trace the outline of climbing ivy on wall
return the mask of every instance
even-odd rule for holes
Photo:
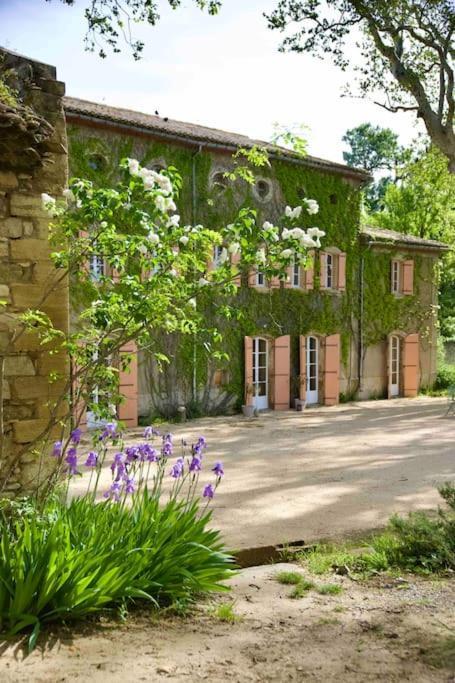
[[[242,403],[244,374],[243,344],[244,336],[261,334],[274,337],[289,333],[293,337],[291,367],[298,368],[298,335],[312,332],[323,335],[340,332],[342,362],[347,365],[351,340],[357,334],[352,320],[358,318],[360,307],[360,262],[364,259],[363,317],[365,346],[380,342],[393,329],[404,331],[418,322],[420,330],[429,325],[428,308],[421,303],[417,287],[415,296],[398,299],[390,293],[390,268],[391,252],[371,251],[359,242],[360,191],[341,177],[282,159],[273,159],[270,167],[261,168],[258,175],[271,183],[272,191],[266,202],[262,201],[247,183],[240,181],[222,186],[212,182],[213,174],[231,168],[233,163],[228,155],[182,146],[99,130],[70,126],[68,131],[70,168],[72,176],[85,177],[104,186],[115,179],[119,159],[133,155],[144,165],[163,164],[177,167],[184,180],[178,209],[184,223],[197,222],[214,229],[233,220],[239,208],[247,206],[256,208],[260,220],[273,220],[281,216],[284,205],[297,206],[304,197],[317,199],[320,208],[316,224],[326,232],[323,245],[339,247],[346,255],[346,291],[342,296],[319,292],[319,258],[315,259],[315,290],[306,293],[291,289],[272,289],[264,293],[242,286],[238,296],[239,319],[228,324],[216,320],[223,335],[224,349],[229,356],[224,372],[223,392],[238,397],[238,403]],[[207,387],[213,369],[204,350],[203,340],[198,340],[196,355],[192,340],[187,338],[177,345],[173,373],[189,398],[195,369],[197,388]],[[208,319],[217,319],[217,304],[208,294],[204,306]],[[423,258],[412,254],[415,264],[415,282],[419,283]],[[210,405],[209,395],[206,390],[201,409],[205,413]],[[193,190],[193,169],[195,174],[196,194]],[[163,334],[163,346],[168,342]]]

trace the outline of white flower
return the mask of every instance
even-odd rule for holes
[[[282,232],[282,239],[287,239],[290,235],[291,231],[285,228],[284,228]]]
[[[274,242],[278,242],[279,240],[279,235],[276,229],[274,229],[274,230],[270,235],[270,239]]]
[[[160,194],[158,194],[155,198],[155,205],[158,211],[163,212],[167,211],[166,210],[166,202],[164,197]]]
[[[265,250],[263,249],[259,249],[256,253],[256,262],[264,264],[266,261],[266,257]]]
[[[265,221],[263,224],[263,228],[264,230],[268,230],[273,229],[274,226],[269,221]]]
[[[143,178],[144,188],[148,190],[154,188],[155,184],[154,178],[148,175]]]
[[[286,249],[281,252],[281,256],[286,259],[291,257],[293,253],[293,250],[291,249]]]
[[[108,223],[106,221],[103,221],[100,223],[100,227],[104,229],[108,226]]]
[[[229,253],[233,255],[237,254],[240,250],[240,245],[238,242],[234,242],[230,244],[228,248]]]
[[[63,195],[69,202],[73,202],[75,201],[75,197],[73,192],[71,189],[67,188],[63,191]]]
[[[153,177],[153,171],[145,167],[143,167],[139,169],[137,173],[143,180],[146,178]]]
[[[205,286],[209,284],[209,281],[203,277],[201,277],[198,282],[199,285],[201,286]]]
[[[288,218],[293,219],[297,219],[299,218],[301,214],[302,208],[301,206],[298,206],[293,209],[291,207],[287,206],[286,206],[285,210],[285,214]]]
[[[313,214],[317,214],[319,211],[319,206],[317,201],[313,199],[304,199],[304,200],[308,214],[312,215]]]
[[[301,244],[306,247],[313,247],[320,246],[320,244],[319,244],[309,236],[305,233],[301,240]]]
[[[146,245],[144,244],[140,244],[138,247],[138,251],[144,255],[148,253],[148,249]]]
[[[139,172],[139,168],[140,168],[138,160],[134,159],[129,159],[127,160],[128,166],[128,168],[130,175],[137,175]]]
[[[171,270],[170,268],[169,274],[173,277],[177,277],[178,274],[176,269],[172,268]]]
[[[42,193],[41,198],[43,207],[50,216],[54,216],[58,213],[56,205],[56,200],[52,197],[46,193]]]
[[[158,244],[160,240],[158,235],[156,233],[150,232],[148,236],[149,241],[153,244]]]
[[[172,194],[172,184],[169,178],[166,176],[162,174],[157,173],[153,176],[156,182],[161,189],[168,194]]]
[[[196,299],[194,298],[192,298],[188,300],[189,305],[190,305],[194,308],[196,308]]]
[[[296,239],[300,239],[303,237],[304,233],[304,232],[301,228],[297,227],[290,231],[291,236]]]
[[[184,236],[180,237],[179,242],[183,245],[187,245],[189,241],[189,237],[186,235],[182,235]]]
[[[324,237],[326,233],[318,228],[316,227],[312,227],[307,230],[307,233],[309,237],[313,238],[317,238]]]
[[[166,227],[170,228],[173,227],[178,227],[180,222],[180,216],[177,214],[172,215],[167,222]]]
[[[175,203],[172,199],[172,198],[167,197],[162,199],[164,199],[164,204],[166,212],[176,211],[177,208]]]

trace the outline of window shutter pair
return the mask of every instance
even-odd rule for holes
[[[335,273],[336,280],[331,289],[335,289],[342,292],[346,291],[346,254],[342,252],[333,256],[336,262]],[[327,289],[326,285],[327,269],[327,260],[328,252],[320,252],[320,289],[323,290]]]
[[[414,292],[414,261],[412,260],[402,261],[402,293],[405,295],[412,295]]]

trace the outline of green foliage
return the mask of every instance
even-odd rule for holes
[[[343,590],[342,586],[341,586],[337,584],[322,584],[317,587],[317,592],[322,595],[336,595],[340,594]]]
[[[293,590],[289,593],[288,597],[292,599],[299,599],[305,597],[308,593],[308,592],[314,588],[314,583],[302,578],[300,582],[296,585]]]
[[[436,380],[434,387],[435,390],[442,390],[447,389],[451,386],[455,386],[455,366],[444,362],[439,364],[438,363],[438,368]]]
[[[322,57],[327,55],[343,70],[350,69],[357,73],[357,84],[361,96],[372,95],[377,99],[378,93],[382,93],[380,104],[390,111],[396,112],[402,109],[415,111],[423,120],[430,138],[447,158],[454,172],[455,165],[453,114],[454,110],[453,55],[452,45],[455,16],[452,1],[424,2],[417,0],[377,0],[373,2],[359,2],[351,0],[280,0],[275,10],[266,15],[269,27],[286,34],[280,48],[283,51],[305,52]],[[352,45],[359,35],[356,43],[361,59],[353,58]]]
[[[161,507],[158,500],[144,491],[130,507],[113,503],[95,504],[90,496],[74,499],[70,504],[51,502],[40,513],[33,509],[22,515],[1,518],[0,575],[0,615],[2,632],[14,634],[32,627],[31,646],[35,643],[41,624],[56,620],[79,619],[103,609],[138,600],[146,600],[156,605],[191,600],[196,594],[226,589],[219,583],[231,575],[232,559],[223,553],[218,532],[207,529],[210,513],[200,515],[196,502],[188,506],[173,500]]]
[[[1,102],[11,107],[16,107],[18,103],[17,96],[15,92],[11,89],[0,75],[0,102]]]
[[[308,154],[308,142],[306,138],[308,127],[302,124],[296,124],[290,127],[282,126],[275,122],[274,125],[274,131],[271,140],[272,143],[276,145],[281,145],[292,150],[299,156],[303,158]]]
[[[232,601],[218,605],[212,612],[213,616],[222,622],[232,624],[240,620],[240,618],[235,612],[235,603]]]
[[[295,585],[301,582],[303,578],[301,573],[292,571],[280,571],[275,574],[274,577],[279,583],[286,585]]]
[[[386,531],[369,539],[364,544],[365,552],[358,552],[359,548],[353,544],[342,546],[319,546],[312,552],[301,557],[303,561],[313,573],[320,574],[328,573],[341,568],[355,574],[366,575],[396,569],[427,574],[455,569],[455,486],[448,482],[438,489],[449,509],[439,509],[437,515],[431,516],[422,512],[411,513],[406,517],[393,516]]]

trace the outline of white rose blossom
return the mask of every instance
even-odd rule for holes
[[[153,244],[158,244],[160,240],[158,235],[156,233],[152,232],[150,232],[148,236],[149,241]]]
[[[138,247],[138,251],[143,254],[147,254],[149,250],[145,244],[140,244]]]
[[[302,211],[302,207],[300,206],[295,207],[294,209],[289,206],[286,206],[285,210],[285,214],[287,218],[294,219],[298,219],[300,216]]]
[[[174,214],[174,215],[170,217],[166,224],[166,227],[170,228],[173,227],[178,227],[180,222],[180,217],[178,214]]]
[[[316,214],[319,212],[319,206],[317,201],[313,199],[305,199],[304,202],[306,206],[307,213],[311,215]]]
[[[263,224],[263,229],[265,230],[269,230],[274,228],[273,223],[272,225],[269,221],[265,221]]]
[[[162,212],[163,214],[166,210],[166,204],[165,199],[162,194],[157,194],[155,198],[155,205],[158,211]]]
[[[168,212],[176,211],[177,208],[175,203],[172,198],[166,197],[165,196],[164,201],[165,211]]]
[[[286,259],[291,257],[293,253],[293,250],[291,249],[285,249],[281,252],[281,256]]]
[[[198,282],[199,285],[201,286],[205,286],[209,284],[209,281],[203,277],[201,277]]]
[[[127,160],[128,166],[128,168],[130,175],[138,175],[140,166],[138,160],[132,158]]]
[[[182,235],[184,236],[180,237],[179,241],[182,245],[186,246],[187,245],[189,241],[189,237],[186,235]]]
[[[190,305],[194,308],[196,308],[196,299],[194,298],[192,298],[188,300],[189,305]]]

